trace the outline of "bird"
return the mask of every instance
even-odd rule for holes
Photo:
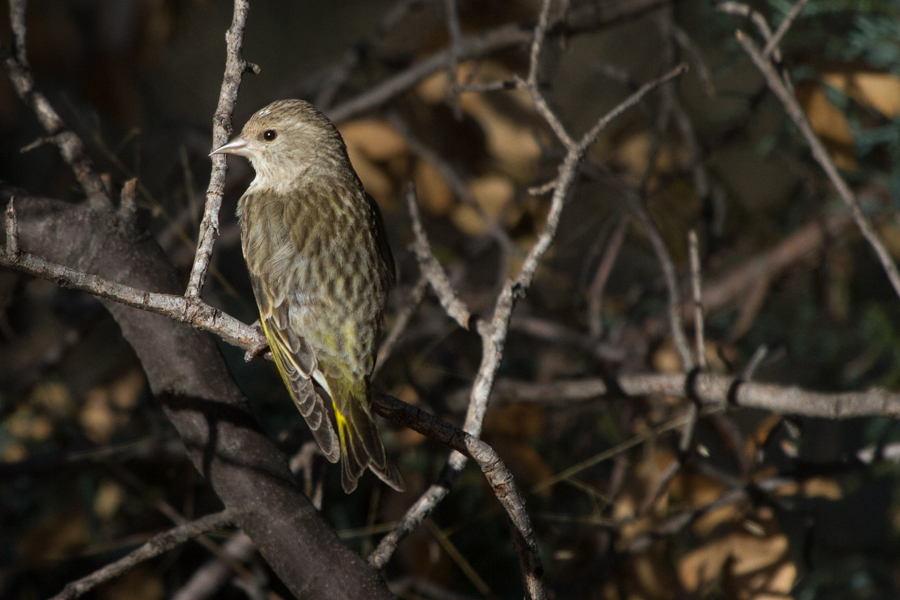
[[[351,164],[343,138],[331,121],[310,103],[295,98],[275,101],[252,115],[238,135],[212,152],[248,158],[256,174],[238,203],[242,248],[260,315],[260,322],[279,373],[327,460],[341,463],[342,487],[349,495],[367,467],[394,490],[405,491],[403,478],[386,453],[372,410],[372,377],[378,343],[382,336],[388,297],[397,277],[382,215]],[[322,399],[319,389],[326,393],[330,403]]]

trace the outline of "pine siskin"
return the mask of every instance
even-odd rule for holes
[[[260,321],[282,378],[328,460],[335,463],[342,457],[342,489],[352,493],[366,467],[398,492],[405,488],[397,468],[388,460],[371,409],[370,380],[383,327],[387,298],[395,280],[394,264],[379,209],[363,187],[350,162],[343,139],[332,123],[317,108],[302,100],[279,100],[256,112],[245,125],[241,134],[213,152],[248,157],[257,174],[238,203],[243,252],[260,312]],[[338,436],[327,407],[313,384],[313,379],[330,396]]]

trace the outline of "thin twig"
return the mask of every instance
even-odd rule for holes
[[[612,272],[621,248],[624,242],[631,223],[630,217],[626,216],[621,218],[617,227],[610,236],[597,270],[588,290],[588,321],[590,336],[597,341],[602,335],[603,327],[601,311],[603,298],[606,284]]]
[[[775,32],[767,42],[762,54],[767,59],[772,58],[773,53],[778,47],[781,41],[793,23],[809,0],[798,0],[784,18]]]
[[[764,77],[769,86],[782,103],[786,111],[803,135],[810,147],[813,155],[850,211],[859,229],[874,251],[897,295],[900,296],[900,273],[890,253],[859,205],[857,198],[839,172],[827,149],[813,130],[796,96],[785,84],[770,61],[763,57],[757,45],[739,29],[735,34],[738,42],[751,58]]]
[[[50,600],[72,600],[81,596],[102,583],[119,576],[130,570],[142,562],[157,556],[182,544],[191,539],[211,530],[223,527],[233,522],[235,517],[230,511],[225,510],[176,527],[153,537],[139,548],[121,559],[105,566],[90,575],[66,585],[62,591]]]
[[[741,379],[746,382],[749,382],[754,376],[755,372],[765,359],[768,354],[768,348],[764,345],[760,345],[754,352],[750,359],[745,366],[741,373]]]
[[[137,216],[137,210],[136,193],[138,182],[138,178],[132,178],[125,182],[121,190],[119,207],[117,211],[117,215],[122,222],[133,226],[136,222]]]
[[[243,33],[249,11],[249,0],[235,0],[232,24],[226,33],[226,66],[218,103],[213,122],[213,148],[217,148],[227,142],[232,134],[232,116],[243,73],[249,70],[257,74],[259,69],[256,65],[244,61],[242,57]],[[199,299],[207,274],[215,240],[219,232],[219,217],[228,165],[224,154],[212,155],[212,171],[206,195],[204,216],[201,222],[196,253],[185,295],[192,299]]]
[[[447,91],[449,103],[456,119],[461,120],[462,114],[459,102],[458,91],[459,84],[458,77],[458,67],[459,61],[457,53],[462,34],[456,0],[443,0],[446,25],[450,39],[450,44],[448,48],[446,69],[448,82]]]
[[[0,54],[9,78],[19,98],[32,109],[50,139],[56,145],[65,161],[70,167],[85,193],[92,208],[103,209],[111,209],[113,205],[101,178],[94,170],[93,164],[86,152],[83,142],[65,123],[44,95],[36,89],[33,75],[27,61],[26,52],[25,0],[10,0],[10,19],[14,36],[14,54],[10,54],[4,46],[0,43]]]
[[[449,47],[431,55],[352,99],[325,112],[333,122],[342,122],[381,105],[398,96],[432,75],[446,68]],[[565,21],[548,33],[555,35],[567,34],[571,35],[599,30],[627,19],[631,19],[669,3],[671,0],[634,0],[617,7],[604,7],[601,11],[590,5],[570,12]],[[454,49],[459,62],[482,57],[506,49],[529,44],[533,41],[532,31],[517,22],[495,28],[473,36],[463,36]]]
[[[689,243],[689,256],[692,294],[694,306],[695,349],[697,366],[703,370],[708,369],[705,350],[704,315],[702,300],[702,290],[701,267],[699,255],[699,245],[696,231],[692,229],[688,233]]]
[[[509,253],[520,252],[519,246],[510,237],[500,224],[486,215],[483,208],[475,199],[469,187],[463,178],[450,164],[431,148],[426,145],[414,135],[407,124],[396,111],[391,111],[388,115],[388,120],[395,130],[403,136],[410,150],[420,159],[432,165],[443,178],[459,200],[473,209],[504,252]]]
[[[680,312],[680,291],[675,266],[668,249],[656,225],[637,192],[629,186],[623,184],[619,187],[625,195],[633,212],[643,227],[646,234],[650,241],[661,267],[668,292],[667,313],[670,330],[677,350],[682,361],[682,369],[687,371],[693,368],[693,359]]]
[[[392,30],[406,15],[415,5],[420,4],[424,0],[398,0],[384,15],[381,20],[369,34],[359,42],[348,48],[334,66],[330,68],[326,76],[314,103],[320,110],[327,111],[342,86],[347,80],[352,70],[356,68],[371,49],[374,44]]]
[[[201,301],[193,301],[183,296],[149,292],[117,283],[52,262],[28,253],[20,252],[18,260],[14,262],[0,255],[0,266],[4,266],[55,282],[59,286],[89,293],[102,298],[165,316],[219,336],[228,343],[246,350],[258,347],[265,339],[261,333],[224,312]]]
[[[649,83],[604,116],[576,142],[568,134],[539,92],[537,84],[538,63],[549,20],[550,0],[545,0],[538,25],[534,32],[528,81],[522,83],[530,93],[537,109],[557,135],[568,151],[559,166],[547,216],[535,243],[527,254],[515,279],[504,286],[497,298],[490,324],[479,323],[477,329],[482,338],[482,357],[471,393],[463,429],[474,438],[479,437],[495,377],[502,358],[514,304],[529,290],[540,261],[554,240],[563,208],[575,182],[578,166],[590,146],[613,118],[635,104],[655,86]],[[373,554],[375,566],[383,566],[404,536],[419,526],[445,496],[466,463],[466,456],[457,451],[452,453],[438,483],[431,486],[407,512],[392,532],[383,538]],[[471,315],[457,298],[439,264],[431,252],[418,219],[418,210],[413,194],[408,194],[417,240],[415,247],[421,265],[427,265],[426,277],[444,291],[436,290],[442,305],[451,317],[464,326],[471,325]],[[546,597],[540,574],[524,571],[527,597],[535,599]],[[656,81],[662,83],[683,72],[683,65]]]
[[[711,74],[698,47],[690,37],[683,29],[679,27],[670,19],[670,33],[673,39],[681,48],[687,52],[702,88],[707,97],[713,98],[716,93]]]
[[[378,373],[387,359],[393,351],[397,343],[418,309],[423,300],[429,284],[428,280],[421,275],[416,284],[410,292],[402,310],[397,314],[393,326],[381,345],[379,349],[373,375]]]
[[[416,255],[422,275],[427,279],[447,314],[456,321],[463,329],[468,329],[477,324],[478,319],[472,320],[473,315],[466,305],[460,300],[444,270],[432,252],[422,223],[415,188],[410,181],[407,192],[407,202],[416,239],[413,245],[413,249]]]

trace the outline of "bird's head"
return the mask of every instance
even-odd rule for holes
[[[344,142],[336,128],[327,117],[311,104],[302,100],[290,99],[276,101],[255,113],[246,123],[240,135],[215,150],[211,154],[231,154],[248,158],[257,172],[256,184],[265,187],[277,188],[290,186],[299,179],[308,177],[327,178],[331,175],[346,173],[348,168],[352,171]]]

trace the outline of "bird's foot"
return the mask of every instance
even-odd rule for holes
[[[245,362],[250,362],[263,354],[269,349],[269,345],[262,328],[260,320],[258,319],[252,326],[260,333],[261,337],[260,341],[253,347],[246,351],[244,356]]]

